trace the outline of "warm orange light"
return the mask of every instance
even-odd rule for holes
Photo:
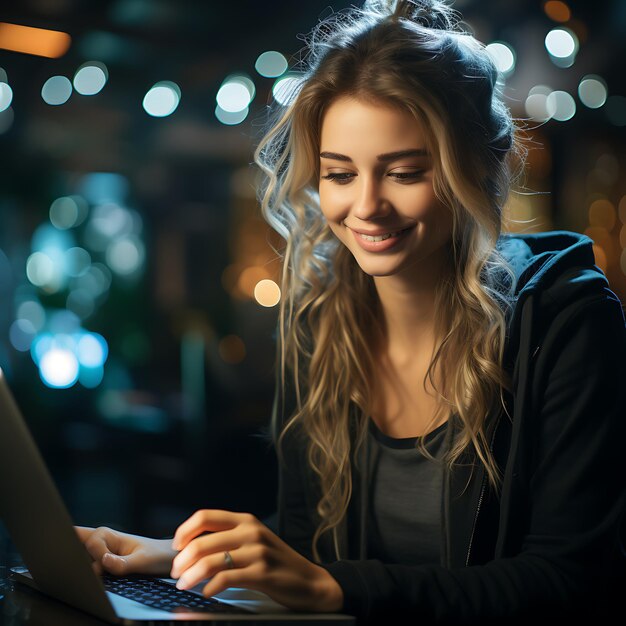
[[[544,5],[544,10],[548,17],[558,22],[567,22],[571,16],[571,12],[567,4],[559,0],[549,0]]]
[[[591,227],[600,227],[604,228],[608,231],[611,231],[616,221],[616,213],[614,205],[607,199],[596,199],[591,205],[589,209],[589,222]]]
[[[254,289],[254,297],[258,303],[265,307],[274,307],[280,300],[281,294],[279,286],[271,279],[263,279],[257,283]]]
[[[602,247],[598,245],[594,244],[592,247],[594,254],[596,265],[605,273],[607,269],[607,257],[606,253]]]
[[[0,22],[0,48],[7,50],[51,58],[59,58],[68,51],[72,38],[67,33],[56,31]]]
[[[599,246],[605,250],[609,248],[611,244],[610,240],[610,236],[606,228],[597,226],[590,226],[585,229],[583,233],[592,239],[595,245]]]

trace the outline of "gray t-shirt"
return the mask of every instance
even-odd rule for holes
[[[445,449],[447,422],[425,436],[426,447],[436,460],[432,460],[422,454],[416,446],[416,438],[397,439],[384,435],[370,419],[371,466],[372,470],[370,509],[368,524],[368,558],[375,558],[387,563],[408,564],[438,564],[440,559],[441,514],[443,467],[442,459]]]

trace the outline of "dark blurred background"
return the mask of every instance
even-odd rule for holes
[[[306,32],[320,19],[350,2],[292,1],[187,2],[176,0],[22,0],[2,3],[0,23],[0,363],[77,524],[113,527],[154,536],[169,535],[195,508],[206,507],[250,511],[265,519],[274,513],[276,463],[264,434],[272,406],[279,263],[272,247],[281,244],[260,218],[254,190],[256,175],[252,155],[270,103],[289,80]],[[522,118],[530,148],[526,177],[508,204],[509,229],[524,232],[564,229],[587,233],[594,241],[597,262],[622,300],[626,297],[625,73],[626,3],[619,0],[588,2],[466,0],[455,3],[478,38],[488,44],[501,70],[501,88],[516,118]]]

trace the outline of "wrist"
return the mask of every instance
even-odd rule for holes
[[[332,575],[328,571],[322,567],[318,566],[320,574],[316,582],[316,593],[314,594],[318,599],[315,610],[321,612],[338,612],[342,610],[344,600],[342,588]]]

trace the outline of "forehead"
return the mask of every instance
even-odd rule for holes
[[[417,120],[407,111],[385,104],[360,100],[344,96],[332,103],[326,111],[322,120],[320,146],[322,151],[333,151],[343,153],[349,156],[356,156],[350,153],[378,154],[406,149],[426,148],[426,136]]]

